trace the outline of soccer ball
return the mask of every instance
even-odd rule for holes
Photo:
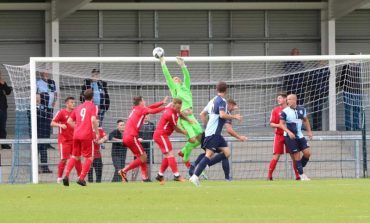
[[[153,56],[158,59],[164,56],[164,52],[163,48],[159,47],[156,47],[153,51]]]

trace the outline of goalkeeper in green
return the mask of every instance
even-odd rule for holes
[[[184,62],[183,58],[177,56],[177,64],[181,67],[183,75],[184,76],[183,81],[178,77],[172,77],[167,67],[164,57],[160,58],[162,69],[164,75],[172,97],[182,99],[181,116],[178,122],[178,125],[187,132],[186,136],[188,140],[185,145],[178,154],[180,156],[183,158],[183,161],[187,168],[190,168],[190,162],[189,160],[192,150],[200,145],[201,136],[203,131],[201,126],[194,116],[193,111],[193,101],[192,97],[190,75],[188,70]]]

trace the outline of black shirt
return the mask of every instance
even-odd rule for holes
[[[4,110],[4,111],[8,108],[7,99],[6,95],[9,95],[11,93],[12,89],[12,88],[7,85],[5,81],[4,80],[4,84],[0,84],[0,110]]]
[[[149,140],[153,139],[153,135],[155,130],[155,126],[152,122],[148,121],[148,122],[143,124],[140,129],[139,134],[139,138],[142,138],[144,140]],[[143,147],[146,148],[150,148],[150,142],[142,142]]]
[[[112,143],[112,153],[114,153],[114,151],[124,150],[128,148],[122,144],[124,143],[120,142],[114,142],[116,143]],[[109,135],[109,140],[112,140],[112,138],[122,139],[122,132],[117,129],[113,130]]]

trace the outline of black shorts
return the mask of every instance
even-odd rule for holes
[[[202,147],[203,149],[207,149],[211,150],[216,153],[217,151],[217,153],[221,152],[219,149],[219,148],[228,147],[227,143],[224,138],[223,136],[219,135],[210,135],[212,136],[205,137]]]
[[[309,148],[309,146],[305,137],[301,138],[290,139],[290,137],[288,136],[284,136],[286,146],[288,147],[289,151],[290,154],[302,151],[308,148]]]

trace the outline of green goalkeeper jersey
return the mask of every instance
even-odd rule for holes
[[[186,66],[182,67],[182,72],[184,77],[183,84],[179,84],[175,82],[174,82],[166,64],[162,64],[162,70],[164,75],[172,97],[174,98],[178,98],[182,100],[182,106],[181,111],[188,109],[193,107],[192,94],[190,87],[191,87],[190,76],[189,72]]]

